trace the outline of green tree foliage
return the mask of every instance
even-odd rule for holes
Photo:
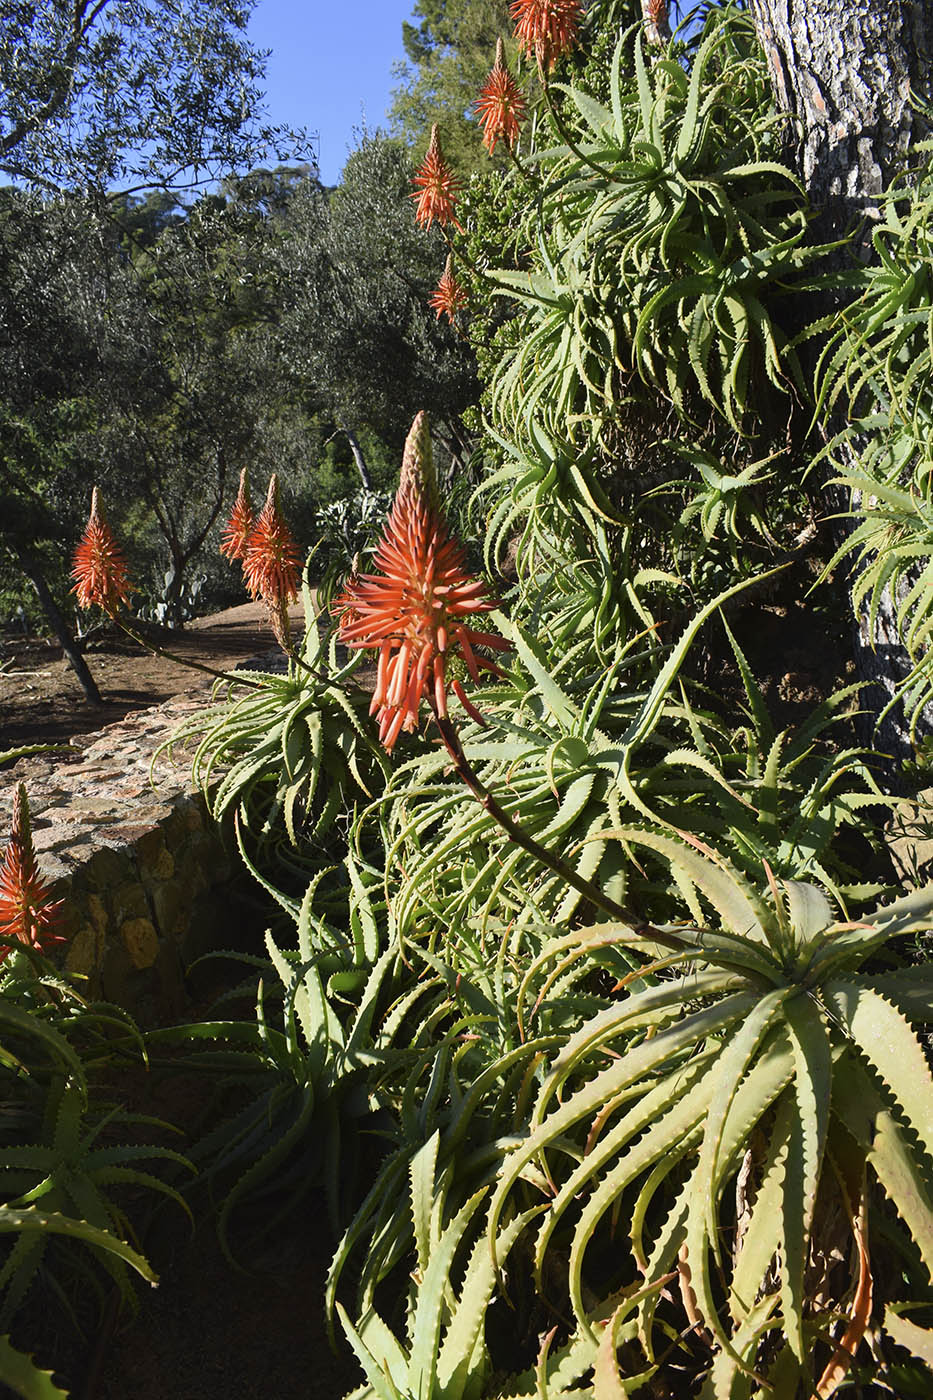
[[[259,119],[264,58],[244,37],[253,0],[46,0],[31,4],[4,0],[0,7],[0,170],[10,178],[48,190],[92,186],[102,188],[215,178],[232,167],[253,165],[284,132],[262,128]]]
[[[121,300],[123,279],[102,214],[105,191],[118,182],[125,187],[196,183],[217,176],[234,164],[253,163],[286,133],[263,128],[258,120],[263,59],[244,36],[251,4],[213,0],[101,0],[44,0],[27,6],[8,0],[0,6],[0,171],[16,182],[65,201],[44,208],[11,198],[3,213],[3,252],[0,256],[0,298],[12,312],[3,322],[2,352],[6,362],[3,417],[13,425],[5,436],[4,473],[8,504],[2,527],[6,553],[30,572],[65,646],[69,641],[34,550],[52,524],[34,529],[35,504],[51,494],[49,514],[54,518],[56,492],[69,514],[80,496],[69,474],[79,458],[68,444],[76,425],[93,437],[102,411],[93,390],[109,394],[112,352],[120,339],[119,313],[110,321],[105,305],[112,293]],[[145,335],[140,325],[115,360],[125,383],[140,366]],[[32,248],[22,232],[27,222],[45,236],[44,246]],[[73,279],[61,276],[65,265],[78,273]],[[89,695],[93,689],[85,672],[82,678]],[[40,469],[23,473],[27,460]]]
[[[2,366],[0,472],[5,508],[0,519],[0,540],[9,581],[21,578],[26,564],[22,551],[29,552],[29,577],[47,579],[55,596],[63,597],[67,552],[62,546],[74,533],[86,490],[79,439],[93,433],[95,425],[94,394],[106,390],[109,335],[101,317],[108,284],[98,260],[88,254],[93,245],[94,218],[86,204],[58,200],[45,204],[34,197],[6,189],[0,202],[0,359]]]
[[[0,353],[4,369],[4,403],[12,425],[4,440],[4,482],[11,505],[2,528],[10,545],[21,528],[43,553],[59,597],[66,591],[67,562],[95,479],[104,487],[114,524],[132,539],[139,599],[178,621],[197,573],[208,572],[208,589],[229,587],[234,578],[203,553],[243,465],[252,467],[254,481],[277,469],[290,499],[324,505],[362,480],[368,487],[392,474],[407,422],[421,402],[431,407],[452,455],[463,459],[466,450],[461,415],[476,393],[470,349],[426,305],[443,257],[438,238],[416,230],[410,215],[410,160],[399,143],[372,136],[352,156],[341,189],[328,195],[307,167],[257,170],[186,207],[166,193],[46,200],[10,190],[2,224],[7,312]],[[298,516],[312,533],[317,527],[309,505]]]
[[[280,345],[293,375],[339,428],[358,434],[364,426],[398,447],[418,406],[430,408],[452,452],[464,455],[461,415],[477,394],[472,357],[464,343],[426,304],[443,264],[443,245],[438,235],[417,230],[411,214],[411,160],[401,143],[378,134],[366,134],[346,165],[340,186],[330,196],[307,184],[291,204],[279,248],[279,272],[289,300],[280,321]]]
[[[4,483],[12,507],[2,526],[11,547],[25,530],[33,546],[46,540],[49,566],[60,583],[95,479],[115,504],[115,523],[141,528],[140,507],[145,507],[163,537],[158,574],[171,573],[164,589],[168,606],[176,610],[185,572],[222,507],[229,473],[256,445],[262,422],[257,396],[274,384],[274,367],[262,344],[261,328],[271,313],[263,291],[265,219],[213,196],[184,212],[162,198],[150,202],[65,199],[43,202],[29,196],[11,195],[5,224],[6,274],[1,287],[9,299],[8,336],[0,348],[5,369],[3,403],[14,429],[5,436]]]
[[[424,142],[432,124],[438,124],[444,149],[463,176],[490,163],[477,138],[477,128],[471,109],[493,64],[497,38],[510,39],[509,0],[419,0],[412,13],[421,24],[403,23],[403,41],[408,62],[399,66],[396,75],[401,86],[395,91],[391,116],[393,127],[412,147]],[[509,39],[507,56],[514,66],[516,49]]]

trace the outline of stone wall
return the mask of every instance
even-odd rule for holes
[[[210,690],[177,698],[78,739],[64,754],[31,755],[4,769],[0,778],[0,848],[6,841],[15,785],[24,781],[29,795],[35,844],[42,873],[55,881],[57,893],[66,899],[65,943],[58,948],[64,967],[86,979],[87,994],[120,1003],[147,1025],[177,1017],[184,1007],[184,971],[202,952],[236,942],[236,924],[243,918],[231,882],[240,869],[208,815],[204,799],[190,787],[190,752],[159,756],[149,773],[157,748],[190,713],[209,702]]]

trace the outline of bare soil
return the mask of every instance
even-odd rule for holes
[[[156,705],[176,695],[195,692],[211,684],[210,676],[141,647],[115,626],[109,626],[101,636],[89,644],[85,656],[105,703],[101,706],[89,705],[71,668],[55,640],[8,634],[0,638],[0,751],[35,743],[67,744],[75,737],[93,732],[136,711]],[[199,663],[223,672],[277,650],[262,604],[250,602],[191,622],[181,631],[147,627],[147,636],[165,651],[173,652],[182,662]],[[300,624],[300,608],[292,616]]]

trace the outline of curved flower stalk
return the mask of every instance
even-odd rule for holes
[[[445,314],[452,325],[457,314],[467,303],[467,294],[453,272],[452,255],[448,255],[443,273],[435,290],[428,299],[430,307],[435,310],[438,319]]]
[[[220,553],[232,561],[244,559],[248,539],[254,527],[254,517],[250,499],[248,468],[244,467],[241,472],[238,492],[231,515],[221,535]]]
[[[352,649],[379,648],[378,670],[370,712],[378,717],[380,742],[390,752],[402,732],[416,729],[422,700],[427,700],[456,772],[479,803],[515,843],[611,917],[636,922],[640,934],[649,927],[542,844],[506,812],[475,771],[447,714],[447,664],[450,657],[460,655],[472,679],[479,683],[481,670],[502,675],[499,665],[475,650],[480,646],[506,651],[512,644],[500,635],[474,632],[463,619],[496,607],[483,582],[466,574],[462,547],[452,539],[437,499],[426,414],[418,413],[407,440],[397,496],[374,560],[383,573],[353,576],[333,605],[340,618],[339,638]],[[455,679],[451,687],[468,714],[480,724],[485,722]],[[676,936],[652,928],[651,936],[678,950],[683,944]]]
[[[500,136],[510,151],[517,141],[521,124],[526,112],[526,101],[523,91],[509,71],[505,61],[502,37],[497,40],[495,63],[485,84],[475,104],[475,110],[482,128],[484,146],[492,155]]]
[[[522,50],[530,57],[535,58],[542,73],[553,68],[558,58],[573,48],[583,13],[582,0],[511,0],[510,13],[515,25],[515,36]]]
[[[460,656],[473,680],[478,683],[482,671],[501,675],[499,666],[476,649],[509,650],[509,642],[496,634],[473,631],[465,619],[496,607],[483,581],[471,577],[465,567],[464,549],[452,536],[438,501],[427,418],[423,411],[416,416],[406,443],[398,491],[373,561],[381,573],[353,576],[333,606],[340,617],[340,639],[351,649],[379,648],[378,673],[370,711],[378,717],[381,743],[390,752],[401,732],[416,729],[422,700],[427,700],[437,719],[447,718],[447,674],[449,657]],[[451,688],[470,714],[479,716],[456,679]]]
[[[101,510],[98,489],[94,485],[89,518],[83,536],[76,549],[73,560],[72,576],[75,581],[73,589],[80,607],[84,610],[96,604],[111,616],[115,616],[120,604],[129,602],[130,591],[128,564]]]
[[[460,184],[444,160],[441,149],[437,124],[433,124],[428,148],[423,163],[412,181],[416,188],[412,191],[410,197],[418,202],[415,216],[418,226],[428,229],[435,220],[441,225],[452,223],[460,230],[460,226],[453,214]]]
[[[44,952],[49,944],[64,941],[56,931],[62,916],[63,902],[52,898],[49,884],[40,875],[32,839],[27,793],[24,784],[19,784],[14,795],[11,835],[0,870],[0,962],[4,961],[17,942],[36,951]]]
[[[274,472],[270,478],[266,501],[246,542],[242,559],[244,581],[252,597],[265,603],[276,639],[287,654],[292,651],[288,613],[288,605],[297,599],[301,567],[301,560],[292,536],[281,512],[277,476]]]

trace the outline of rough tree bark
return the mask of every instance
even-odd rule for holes
[[[103,705],[103,701],[95,681],[52,595],[38,561],[25,547],[17,543],[13,546],[23,572],[29,579],[36,592],[46,617],[61,645],[64,653],[76,676],[88,703],[95,706]]]
[[[750,0],[750,10],[770,67],[777,104],[793,118],[788,133],[789,152],[819,213],[815,233],[829,240],[855,228],[857,251],[862,257],[869,257],[871,221],[878,215],[877,197],[904,168],[911,147],[931,134],[929,118],[915,102],[933,102],[933,0]],[[885,596],[873,631],[866,616],[858,619],[854,632],[854,653],[859,678],[872,683],[862,697],[870,713],[862,736],[894,759],[889,776],[895,778],[900,762],[913,751],[901,707],[894,709],[876,733],[874,721],[911,667],[897,631],[892,598]],[[827,422],[823,427],[827,440],[841,424]],[[933,716],[924,728],[933,729]]]

